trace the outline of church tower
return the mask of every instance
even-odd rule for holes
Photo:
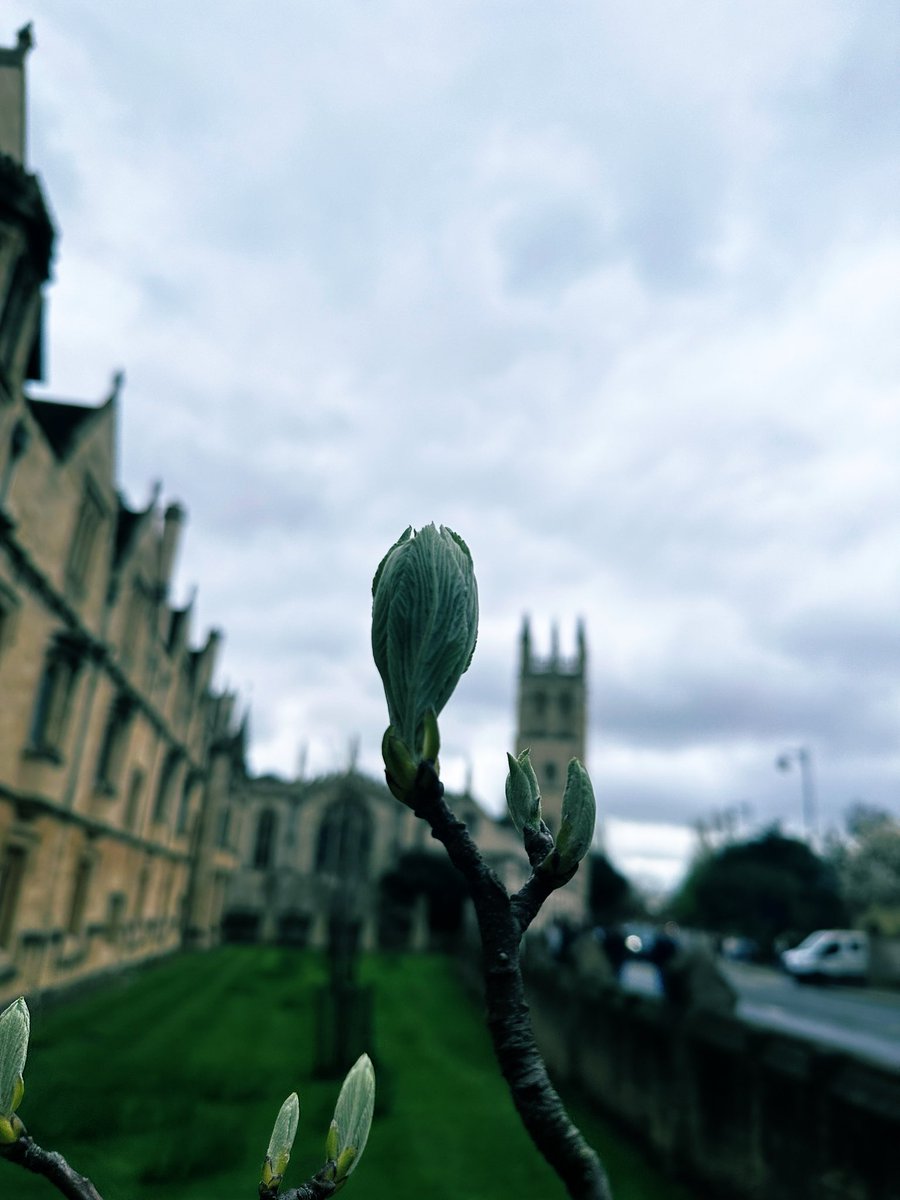
[[[540,783],[544,819],[554,834],[559,830],[563,794],[569,761],[573,756],[585,763],[587,717],[587,655],[584,625],[580,619],[577,625],[575,656],[567,659],[560,655],[558,629],[553,625],[549,658],[540,658],[534,654],[529,618],[525,617],[521,633],[518,688],[516,753],[529,748],[531,761]]]

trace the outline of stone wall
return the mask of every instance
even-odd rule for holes
[[[575,1087],[644,1142],[670,1172],[694,1182],[706,1196],[754,1200],[896,1200],[900,1195],[897,1148],[900,1143],[900,1075],[793,1037],[749,1027],[732,1015],[694,1010],[679,1016],[661,1000],[580,984],[556,967],[530,971],[528,987],[536,1034],[552,1075],[562,1084]]]

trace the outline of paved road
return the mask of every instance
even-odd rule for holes
[[[875,1063],[900,1071],[900,993],[836,985],[820,986],[799,985],[778,971],[741,964],[722,964],[739,994],[738,1014],[749,1023],[805,1037],[836,1049],[846,1050]],[[623,974],[623,987],[650,994],[658,991],[656,972],[648,963],[631,963]]]

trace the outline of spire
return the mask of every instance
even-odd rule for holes
[[[530,620],[527,614],[523,617],[522,628],[520,638],[520,674],[526,674],[530,670],[531,664],[531,643]]]
[[[0,73],[3,81],[0,85],[4,98],[4,104],[0,116],[0,153],[6,154],[22,167],[26,166],[26,105],[25,60],[34,43],[31,23],[19,29],[15,47],[0,47]]]
[[[587,660],[587,652],[586,633],[584,619],[579,617],[577,622],[576,631],[576,635],[579,671],[583,674],[586,672]]]

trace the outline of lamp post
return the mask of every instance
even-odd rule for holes
[[[775,765],[778,770],[789,771],[795,762],[799,767],[801,780],[802,809],[804,834],[808,841],[814,840],[816,833],[816,798],[812,770],[812,759],[811,752],[807,747],[801,746],[783,751],[776,759]]]

